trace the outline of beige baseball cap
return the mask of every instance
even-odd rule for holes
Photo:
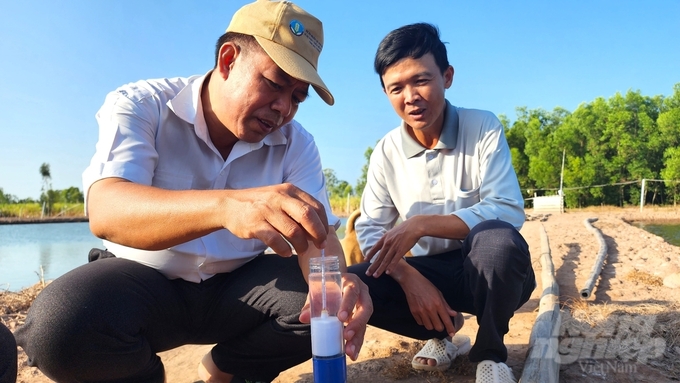
[[[334,98],[317,72],[318,59],[323,47],[323,29],[321,21],[298,6],[289,1],[258,0],[240,8],[234,15],[226,31],[252,35],[264,50],[279,67],[292,77],[310,84],[324,101],[330,105],[334,105]]]

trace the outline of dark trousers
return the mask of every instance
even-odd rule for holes
[[[164,369],[157,353],[187,344],[216,344],[211,353],[216,364],[221,370],[247,379],[271,381],[282,371],[311,358],[311,343],[309,325],[300,323],[298,317],[306,299],[308,288],[295,257],[285,258],[273,255],[263,255],[230,273],[219,274],[201,283],[192,283],[180,279],[170,280],[154,269],[129,260],[118,258],[100,259],[77,268],[52,282],[38,296],[31,307],[25,324],[16,333],[17,341],[29,357],[29,364],[37,367],[50,378],[58,382],[164,382]]]
[[[518,231],[508,223],[498,220],[489,220],[476,225],[465,239],[461,249],[431,256],[409,257],[405,260],[436,286],[442,293],[450,307],[457,311],[476,315],[479,328],[476,339],[469,355],[471,361],[491,360],[504,363],[507,359],[507,349],[502,340],[508,329],[508,324],[515,311],[527,301],[536,285],[527,243]],[[447,333],[430,330],[417,324],[411,313],[404,293],[400,285],[389,276],[384,274],[377,278],[364,275],[369,263],[361,263],[350,267],[349,272],[355,273],[368,285],[375,309],[368,324],[402,335],[418,339],[443,338]]]
[[[14,336],[7,327],[0,323],[0,383],[15,383],[17,378],[17,348]]]

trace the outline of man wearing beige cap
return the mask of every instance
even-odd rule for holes
[[[217,43],[215,68],[203,76],[141,81],[118,88],[108,95],[97,115],[100,135],[90,166],[82,173],[91,231],[104,240],[105,249],[90,252],[91,262],[60,277],[45,288],[30,309],[25,325],[17,331],[17,340],[29,357],[29,362],[57,382],[163,382],[166,378],[158,352],[189,344],[216,344],[199,364],[199,377],[207,382],[271,381],[282,371],[310,358],[309,313],[306,309],[308,261],[322,252],[344,259],[335,231],[338,220],[330,210],[318,151],[312,136],[293,119],[300,103],[307,98],[310,85],[329,106],[334,98],[316,71],[323,44],[322,22],[290,2],[258,1],[240,8]],[[347,322],[344,332],[346,354],[356,360],[373,307],[364,283],[352,274],[343,274],[344,295],[339,317]],[[268,246],[278,255],[263,255]]]

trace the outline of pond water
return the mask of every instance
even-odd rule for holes
[[[680,224],[657,224],[638,222],[634,222],[633,225],[654,234],[664,238],[667,242],[676,246],[680,246]]]
[[[102,241],[92,235],[87,222],[72,223],[25,224],[5,225],[0,225],[0,290],[16,291],[39,282],[41,273],[45,280],[52,280],[73,269],[87,262],[87,255],[92,247],[102,247]],[[680,246],[680,224],[651,224],[638,222],[633,225],[660,236],[673,245]],[[342,218],[338,234],[341,239],[344,235],[346,218]]]
[[[39,282],[42,276],[45,280],[52,280],[77,267],[86,263],[90,249],[94,247],[102,248],[102,241],[90,233],[88,222],[66,223],[22,224],[0,225],[0,290],[18,291]],[[344,233],[346,219],[342,218],[339,234],[341,239]]]
[[[78,266],[86,263],[89,251],[92,247],[102,247],[102,241],[92,235],[87,222],[66,223],[22,224],[0,225],[0,289],[14,291],[30,286],[40,281],[40,274],[46,280],[51,280]]]

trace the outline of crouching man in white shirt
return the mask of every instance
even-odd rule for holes
[[[507,353],[503,340],[514,312],[527,301],[536,285],[527,244],[518,231],[524,222],[523,201],[502,126],[492,112],[454,107],[445,99],[445,91],[452,83],[454,71],[448,62],[446,50],[436,27],[428,24],[412,24],[392,31],[380,43],[375,59],[375,68],[388,99],[403,122],[378,142],[370,159],[367,181],[361,204],[361,215],[356,222],[357,237],[367,262],[349,267],[368,285],[375,309],[369,324],[410,337],[430,340],[412,362],[414,369],[445,370],[457,355],[468,352],[471,361],[478,362],[477,382],[514,382],[511,369],[505,364]],[[454,334],[462,324],[462,312],[476,315],[480,330],[470,351],[470,338]],[[414,257],[403,258],[409,250]]]

